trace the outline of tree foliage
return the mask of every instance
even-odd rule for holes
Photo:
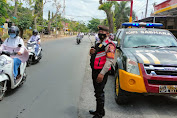
[[[130,7],[126,5],[129,3],[127,1],[123,1],[119,3],[117,2],[116,1],[115,8],[115,12],[114,10],[115,16],[115,20],[116,18],[115,23],[117,27],[117,30],[121,25],[122,23],[127,22],[129,21],[130,13]],[[133,11],[133,21],[135,18],[135,14]]]
[[[56,13],[50,13],[47,15],[51,16],[50,19],[43,19],[43,5],[47,3],[47,1],[49,1],[51,0],[22,0],[25,1],[28,3],[29,7],[23,7],[22,1],[20,0],[10,0],[16,4],[8,4],[7,5],[6,0],[0,0],[0,25],[3,25],[5,21],[6,23],[7,18],[10,19],[10,22],[19,27],[20,31],[20,36],[23,37],[23,32],[25,32],[30,31],[29,27],[36,28],[40,31],[44,31],[43,30],[48,28],[51,32],[53,29],[53,28],[57,28],[59,30],[63,30],[63,24],[64,22],[70,24],[68,25],[69,31],[77,32],[75,31],[87,32],[88,30],[87,26],[83,23],[69,20],[70,19],[62,18],[60,13],[59,15],[59,11],[61,7],[61,4],[56,0],[51,1],[53,2],[54,3],[53,6],[56,10]],[[14,14],[16,14],[15,16],[14,18]]]
[[[105,11],[106,15],[107,15],[107,19],[109,26],[109,32],[112,33],[113,33],[114,29],[113,15],[113,13],[111,9],[115,2],[107,2],[103,3],[102,0],[100,0],[100,4],[101,4],[98,9],[101,10]]]
[[[19,10],[21,14],[18,15],[17,23],[16,26],[17,24],[21,32],[21,37],[23,37],[23,30],[28,29],[30,29],[28,28],[32,26],[32,23],[33,19],[32,14],[29,13],[32,11],[27,8],[21,7],[23,8],[18,8],[18,12]]]
[[[3,24],[6,20],[7,17],[8,19],[8,14],[6,8],[7,7],[6,0],[0,0],[0,25],[4,25]]]
[[[88,28],[93,32],[97,32],[98,30],[98,25],[100,25],[100,20],[99,19],[91,18],[93,19],[89,21]]]
[[[48,20],[50,20],[50,9],[48,12]]]

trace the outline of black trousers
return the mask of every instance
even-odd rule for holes
[[[97,113],[102,114],[100,115],[104,114],[105,110],[104,112],[104,104],[105,100],[104,89],[107,82],[108,74],[108,73],[105,74],[102,82],[100,83],[98,83],[96,82],[98,75],[101,71],[102,70],[98,70],[92,69],[92,76],[94,89],[96,100],[96,109]]]

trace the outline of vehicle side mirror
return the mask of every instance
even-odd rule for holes
[[[118,50],[119,48],[120,50],[120,46],[117,41],[113,41],[113,42]]]
[[[118,44],[117,43],[116,48],[120,50],[120,45]]]

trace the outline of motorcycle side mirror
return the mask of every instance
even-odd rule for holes
[[[22,45],[20,44],[18,44],[18,47],[22,47]]]

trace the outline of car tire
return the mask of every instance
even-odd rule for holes
[[[128,100],[129,96],[128,98],[129,95],[129,92],[125,91],[120,88],[119,76],[118,72],[116,72],[115,77],[115,100],[118,105],[123,105],[128,103],[129,102],[129,98]]]

